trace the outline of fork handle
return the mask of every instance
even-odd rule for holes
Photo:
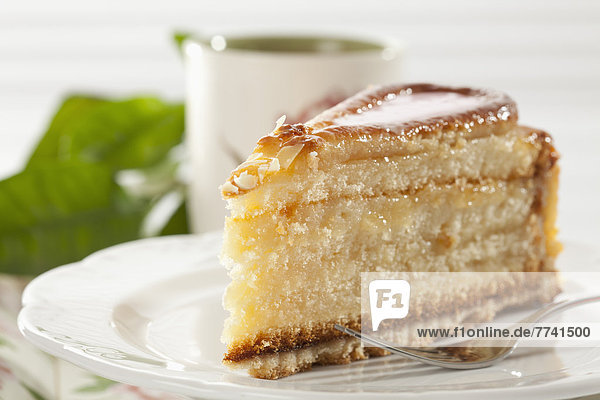
[[[600,302],[600,294],[595,296],[591,296],[583,297],[578,299],[570,300],[566,300],[556,303],[552,303],[547,306],[534,315],[527,321],[521,321],[524,322],[538,322],[545,318],[550,316],[561,312],[571,308],[587,304],[591,304],[596,302]]]

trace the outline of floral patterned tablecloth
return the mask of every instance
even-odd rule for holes
[[[0,400],[180,400],[189,398],[156,391],[149,390],[120,383],[96,376],[71,364],[52,357],[37,349],[23,338],[18,330],[16,321],[21,304],[21,294],[27,282],[25,279],[0,275]]]

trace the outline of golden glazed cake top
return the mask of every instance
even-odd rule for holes
[[[503,92],[481,89],[447,87],[428,84],[414,84],[377,87],[367,89],[331,108],[304,124],[288,125],[281,119],[272,133],[261,138],[250,157],[234,170],[221,189],[225,199],[242,195],[259,187],[274,175],[291,173],[297,163],[315,170],[320,160],[326,155],[328,149],[343,149],[349,141],[363,143],[367,146],[376,146],[376,142],[395,140],[406,142],[415,137],[444,131],[459,131],[478,136],[490,135],[490,126],[499,129],[515,126],[518,118],[516,103]]]

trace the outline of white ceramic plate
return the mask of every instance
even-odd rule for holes
[[[24,307],[19,318],[20,329],[27,338],[41,349],[107,378],[135,385],[203,398],[262,398],[280,396],[291,398],[401,398],[478,399],[485,396],[486,400],[523,397],[548,399],[571,397],[600,392],[600,348],[518,349],[514,355],[497,366],[474,371],[451,371],[409,362],[397,357],[383,357],[341,366],[318,367],[310,371],[276,381],[258,380],[226,369],[220,362],[224,347],[219,341],[224,315],[221,304],[221,296],[228,279],[216,256],[220,246],[220,232],[201,236],[179,236],[144,240],[120,245],[97,253],[80,262],[55,269],[35,279],[24,292]],[[563,268],[578,266],[579,270],[593,268],[599,271],[600,258],[593,248],[577,244],[567,245],[559,264]],[[600,314],[599,306],[590,312]]]

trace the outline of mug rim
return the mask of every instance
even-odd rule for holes
[[[269,31],[227,31],[219,33],[215,33],[203,36],[197,33],[191,33],[182,42],[186,55],[190,54],[188,50],[190,46],[198,46],[212,54],[224,54],[247,56],[286,57],[299,57],[320,58],[370,56],[377,55],[388,61],[398,58],[405,48],[404,44],[396,38],[387,35],[363,34],[352,33],[341,31],[312,31],[308,32],[286,31],[277,32]],[[352,41],[368,45],[379,46],[379,48],[372,48],[351,50],[329,51],[266,50],[258,49],[230,48],[224,47],[220,49],[214,47],[216,38],[221,38],[219,40],[252,38],[261,39],[277,38],[320,39],[327,41]]]

